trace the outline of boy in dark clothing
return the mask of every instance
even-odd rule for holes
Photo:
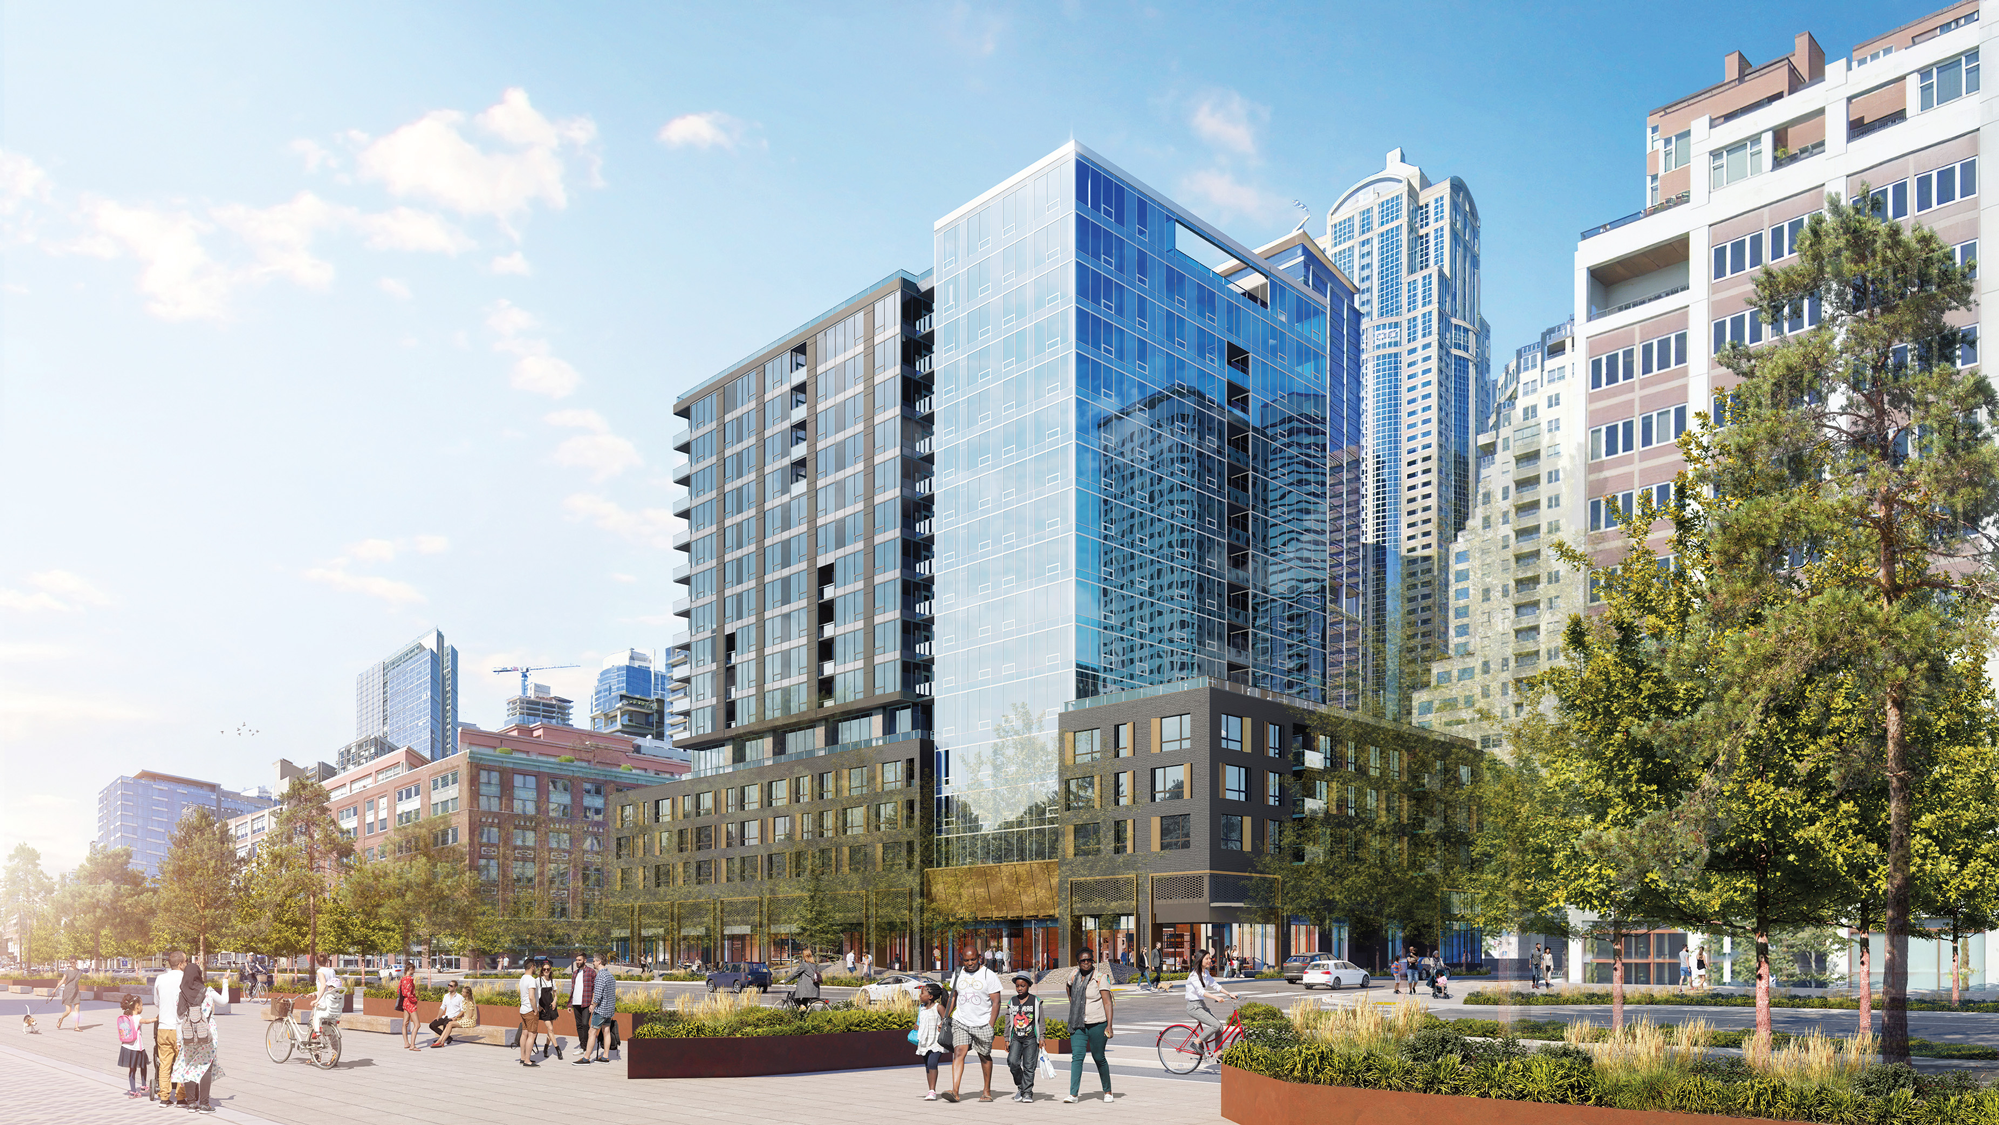
[[[1017,1089],[1013,1101],[1027,1103],[1033,1102],[1033,1084],[1044,1032],[1040,999],[1029,994],[1033,979],[1028,973],[1020,972],[1013,975],[1015,994],[1005,1005],[1003,1022],[1008,1038],[1007,1063]]]

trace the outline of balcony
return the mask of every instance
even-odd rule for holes
[[[1907,111],[1905,109],[1896,111],[1886,116],[1849,129],[1848,139],[1851,142],[1902,123],[1907,120]]]
[[[919,415],[930,414],[934,412],[934,395],[924,395],[917,399],[912,405],[915,412]]]
[[[1773,161],[1771,167],[1773,171],[1778,169],[1783,168],[1818,155],[1825,151],[1825,141],[1821,139],[1780,156]]]
[[[1592,309],[1589,315],[1591,321],[1619,313],[1684,292],[1688,291],[1690,286],[1683,284],[1676,287],[1648,296],[1629,301],[1606,309]]]
[[[1640,211],[1582,231],[1579,238],[1586,240],[1688,202],[1690,198],[1690,192],[1684,191],[1676,195],[1644,209]]]
[[[1591,266],[1588,271],[1587,297],[1589,309],[1588,318],[1593,320],[1687,291],[1691,281],[1689,236],[1682,234],[1658,244],[1627,253],[1621,257]]]
[[[927,313],[915,322],[915,332],[919,335],[928,334],[934,330],[934,313]]]

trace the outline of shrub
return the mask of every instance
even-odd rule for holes
[[[1068,1040],[1071,1035],[1071,1029],[1065,1020],[1044,1018],[1044,1036],[1061,1040]]]
[[[1562,985],[1550,990],[1523,993],[1515,990],[1481,989],[1468,992],[1463,999],[1466,1004],[1492,1006],[1568,1005],[1610,1005],[1611,997],[1607,986],[1589,987]],[[1754,996],[1716,993],[1682,992],[1670,987],[1631,986],[1625,989],[1625,1005],[1661,1004],[1679,1006],[1754,1007]],[[1769,999],[1772,1007],[1836,1010],[1858,1010],[1858,999],[1850,996],[1773,996]],[[1907,1001],[1911,1011],[1957,1011],[1999,1013],[1999,1001],[1968,1001],[1956,1007],[1944,1002],[1912,998]]]
[[[1284,1013],[1273,1005],[1259,1002],[1248,1002],[1240,1005],[1237,1010],[1239,1016],[1244,1023],[1260,1020],[1280,1020],[1285,1018]]]

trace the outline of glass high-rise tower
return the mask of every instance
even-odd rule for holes
[[[1208,676],[1309,700],[1326,701],[1359,605],[1357,524],[1347,516],[1334,450],[1351,462],[1360,427],[1352,377],[1353,293],[1320,249],[1301,236],[1255,252],[1082,147],[1071,142],[935,223],[935,730],[939,756],[936,863],[946,866],[1052,859],[1059,853],[1057,714],[1074,699]]]
[[[1361,348],[1369,591],[1368,685],[1376,703],[1390,717],[1406,716],[1409,693],[1420,680],[1423,662],[1447,651],[1450,622],[1440,560],[1471,512],[1475,436],[1491,411],[1490,332],[1480,310],[1480,219],[1469,188],[1457,176],[1435,184],[1397,148],[1387,155],[1384,169],[1349,188],[1329,210],[1323,247],[1341,272],[1354,280],[1363,323]]]
[[[367,667],[357,677],[357,743],[375,736],[385,739],[390,749],[412,747],[434,760],[456,753],[459,706],[458,650],[446,643],[440,631],[434,630],[408,643],[385,660]],[[380,754],[371,751],[351,762],[343,758],[343,769]]]

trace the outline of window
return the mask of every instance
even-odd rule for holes
[[[1112,848],[1113,854],[1127,854],[1131,851],[1130,830],[1131,821],[1125,820],[1113,821],[1112,828]]]
[[[1191,848],[1191,814],[1186,814],[1160,817],[1159,844],[1160,850],[1187,850]]]
[[[761,791],[761,786],[752,784],[740,787],[738,795],[738,806],[741,811],[755,811],[760,807],[759,802]]]
[[[1110,803],[1115,806],[1121,806],[1133,804],[1133,795],[1131,791],[1131,774],[1120,772],[1111,775]]]
[[[1283,806],[1282,775],[1276,771],[1266,772],[1266,804],[1273,807],[1279,807]]]
[[[1640,373],[1648,375],[1682,365],[1687,362],[1687,331],[1681,331],[1641,343],[1639,347],[1639,357]],[[1551,396],[1550,406],[1558,405],[1558,396]]]
[[[1768,233],[1769,245],[1768,259],[1774,261],[1797,253],[1798,241],[1804,230],[1811,215],[1818,212],[1816,212],[1780,223],[1770,229]]]
[[[1095,791],[1096,777],[1072,777],[1065,782],[1064,807],[1069,810],[1087,809],[1095,807]]]
[[[454,826],[433,832],[432,837],[433,847],[443,847],[455,845],[460,841],[460,831],[458,827]]]
[[[1073,855],[1081,857],[1100,856],[1102,849],[1102,825],[1097,823],[1075,824]]]
[[[1979,90],[1979,71],[1978,50],[1972,50],[1964,55],[1919,72],[1920,109],[1925,111]]]
[[[480,769],[479,774],[479,811],[496,812],[501,811],[501,776],[498,770]]]
[[[1764,233],[1759,231],[1732,241],[1714,246],[1712,251],[1713,267],[1712,277],[1717,280],[1760,267],[1763,263]]]
[[[846,793],[853,795],[864,795],[869,791],[867,766],[848,768],[846,780]]]
[[[1822,318],[1822,304],[1818,295],[1814,293],[1803,300],[1790,302],[1782,320],[1771,326],[1771,335],[1776,336],[1785,335],[1818,326]]]
[[[1101,731],[1097,729],[1074,732],[1074,762],[1079,763],[1097,762],[1101,756]]]
[[[1618,456],[1634,450],[1634,420],[1625,420],[1594,428],[1590,432],[1590,456],[1591,460]]]
[[[1974,157],[1959,164],[1950,165],[1915,176],[1916,212],[1921,212],[1976,194],[1976,161]]]
[[[1661,174],[1673,171],[1690,163],[1691,157],[1691,130],[1686,130],[1663,139],[1659,169]]]
[[[1244,850],[1244,826],[1246,818],[1232,815],[1225,815],[1220,818],[1219,846],[1222,850],[1239,851]]]
[[[1222,749],[1240,752],[1244,750],[1244,721],[1241,716],[1226,715],[1222,717]]]
[[[1892,219],[1900,219],[1908,215],[1908,181],[1901,181],[1870,191],[1866,208],[1876,217]]]
[[[1186,765],[1181,765],[1154,768],[1151,772],[1151,800],[1157,801],[1186,799]]]
[[[499,880],[499,862],[495,859],[479,859],[478,864],[478,873],[481,883],[497,884]]]
[[[548,848],[567,851],[571,846],[571,834],[567,831],[550,831],[547,835]]]
[[[513,777],[513,812],[518,815],[535,815],[537,811],[537,797],[538,779],[536,775],[516,773]]]
[[[572,783],[570,779],[550,778],[548,785],[548,817],[566,819],[572,817]]]
[[[461,799],[455,796],[442,800],[433,800],[430,805],[430,816],[446,815],[458,811]]]
[[[1978,248],[1978,243],[1976,239],[1956,245],[1953,249],[1953,257],[1956,264],[1966,269],[1969,277],[1973,279],[1977,277],[1976,263]]]
[[[1112,729],[1112,744],[1113,756],[1120,758],[1129,756],[1133,753],[1131,733],[1131,724],[1117,724]]]
[[[789,815],[772,817],[771,822],[772,831],[771,836],[773,843],[788,841],[792,835],[792,819]]]
[[[772,807],[779,807],[787,804],[789,785],[784,779],[769,781],[766,785],[767,804]]]
[[[1710,188],[1716,189],[1762,173],[1763,169],[1762,134],[1723,149],[1713,150],[1710,155]]]
[[[512,864],[512,882],[514,887],[526,890],[531,890],[536,886],[537,864],[531,860],[514,860]]]
[[[1271,756],[1282,756],[1283,750],[1283,727],[1279,724],[1266,724],[1266,735],[1264,747],[1265,752]]]
[[[902,827],[901,804],[895,801],[880,802],[875,807],[875,815],[878,831],[896,831]]]
[[[1640,416],[1640,449],[1673,442],[1686,431],[1686,405],[1681,405]]]
[[[602,821],[605,815],[605,797],[604,782],[584,782],[583,787],[583,803],[585,820]]]
[[[1161,721],[1161,743],[1158,749],[1162,752],[1183,751],[1191,749],[1192,735],[1191,714],[1182,714],[1163,717]]]
[[[1589,500],[1590,531],[1600,531],[1616,526],[1619,520],[1629,516],[1635,511],[1633,491],[1628,490],[1621,493],[1608,494],[1603,497]]]
[[[843,834],[854,835],[866,833],[866,806],[854,806],[842,809],[842,819],[841,830]]]
[[[455,788],[459,782],[459,771],[454,770],[433,776],[430,781],[430,788],[433,793],[443,789]]]
[[[1720,354],[1730,343],[1753,346],[1763,341],[1763,325],[1758,310],[1751,309],[1731,316],[1715,320],[1712,327],[1712,354]]]
[[[1598,389],[1613,386],[1636,377],[1635,349],[1628,348],[1593,358],[1591,362],[1591,388]]]
[[[500,829],[496,826],[482,826],[479,830],[479,843],[487,845],[498,845],[500,841]]]
[[[1249,769],[1237,766],[1223,766],[1224,798],[1233,801],[1247,801],[1249,797]]]

